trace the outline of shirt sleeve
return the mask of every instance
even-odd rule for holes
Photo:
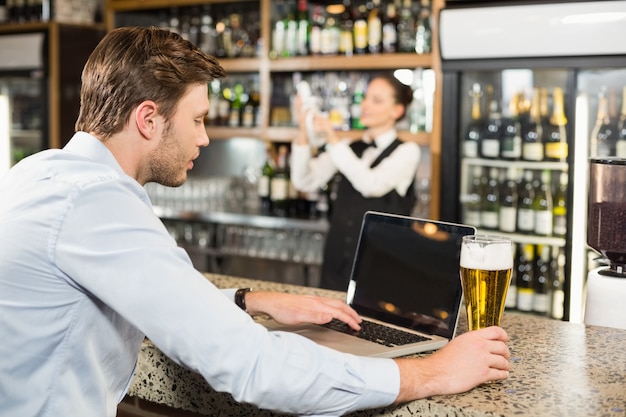
[[[338,415],[359,409],[386,406],[394,401],[399,391],[399,371],[394,361],[390,359],[360,357],[341,353],[318,345],[296,334],[268,331],[235,305],[230,294],[220,291],[192,266],[190,259],[169,235],[159,219],[137,195],[137,191],[112,182],[103,182],[78,193],[58,233],[56,251],[58,268],[70,284],[88,293],[141,331],[172,360],[202,375],[215,390],[230,392],[237,401],[252,403],[264,408],[299,414]]]
[[[313,158],[309,145],[292,144],[291,153],[291,180],[295,188],[301,191],[312,192],[327,184],[337,171],[333,161],[328,152],[324,152]]]
[[[400,145],[386,158],[374,168],[370,168],[371,162],[357,157],[347,143],[342,142],[328,147],[328,153],[333,163],[342,174],[349,180],[353,187],[365,197],[380,197],[395,189],[402,197],[406,194],[415,177],[420,157],[420,150],[418,145],[412,142],[405,142]]]

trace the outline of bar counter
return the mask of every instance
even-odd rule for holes
[[[465,417],[502,416],[566,416],[570,417],[607,416],[626,416],[626,330],[569,323],[508,311],[504,314],[502,325],[510,336],[509,347],[511,351],[511,373],[507,380],[482,385],[464,394],[441,396],[420,400],[393,407],[355,412],[349,416],[461,416]],[[282,415],[234,401],[230,395],[213,391],[202,377],[173,363],[147,339],[142,346],[129,395],[147,401],[210,416],[235,416],[274,417]],[[220,288],[236,288],[251,287],[257,290],[270,290],[301,294],[313,294],[343,299],[345,293],[314,288],[210,274],[206,277]],[[458,334],[466,329],[466,318],[462,313]]]

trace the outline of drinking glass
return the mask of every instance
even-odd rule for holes
[[[475,330],[495,325],[499,327],[505,305],[505,301],[511,278],[513,265],[513,247],[511,239],[506,237],[490,235],[465,235],[462,240],[460,266],[460,273],[467,313],[469,330]]]

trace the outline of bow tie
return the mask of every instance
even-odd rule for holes
[[[365,142],[365,148],[372,147],[376,148],[377,146],[375,141],[373,140],[370,142]]]

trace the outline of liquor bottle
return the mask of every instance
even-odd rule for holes
[[[535,276],[534,285],[533,306],[532,308],[534,312],[543,315],[547,315],[549,311],[549,298],[548,289],[551,284],[550,269],[550,262],[551,248],[547,245],[537,245],[537,250],[535,262]]]
[[[518,196],[518,186],[516,181],[517,175],[517,169],[514,167],[510,167],[506,170],[505,179],[502,183],[500,198],[499,229],[504,232],[512,233],[516,231]]]
[[[622,91],[622,102],[620,115],[617,127],[617,135],[616,152],[616,156],[623,158],[626,158],[626,85]]]
[[[598,108],[596,122],[591,134],[590,157],[604,157],[614,155],[616,146],[615,141],[615,136],[612,127],[609,115],[608,99],[606,94],[605,87],[599,94]]]
[[[509,103],[508,110],[504,116],[501,129],[502,131],[502,141],[500,147],[500,158],[508,160],[517,160],[521,158],[522,150],[521,128],[519,118],[519,95],[515,94],[511,99]]]
[[[398,18],[395,3],[389,2],[386,7],[386,11],[383,18],[382,35],[382,48],[384,53],[395,53],[398,49],[398,38],[397,34]]]
[[[544,137],[545,148],[544,151],[546,160],[566,162],[568,155],[568,145],[566,131],[566,127],[567,121],[564,110],[564,103],[563,90],[556,86],[553,91],[553,109]]]
[[[290,209],[289,205],[290,191],[290,174],[288,168],[288,164],[287,160],[288,156],[288,150],[286,145],[281,145],[278,149],[278,153],[276,167],[270,183],[270,193],[273,215],[284,217],[288,216]]]
[[[550,315],[553,319],[562,320],[564,316],[564,306],[565,296],[564,292],[565,256],[564,248],[560,247],[553,247],[552,251],[551,268],[551,282],[549,288]]]
[[[199,46],[202,51],[210,55],[216,55],[217,45],[217,34],[211,13],[210,5],[206,4],[202,8],[201,24],[199,36]]]
[[[297,55],[305,56],[309,54],[309,25],[308,4],[308,0],[298,0],[298,12],[297,35]]]
[[[368,25],[367,31],[368,35],[368,51],[372,54],[380,53],[382,50],[382,20],[381,15],[380,0],[373,0],[371,8],[368,15],[367,25]]]
[[[559,183],[553,198],[553,236],[565,237],[567,233],[567,202],[568,180],[568,174],[565,172],[561,172],[559,178]]]
[[[552,236],[553,220],[553,204],[551,186],[551,175],[549,170],[543,170],[539,179],[537,179],[538,184],[535,186],[536,192],[533,204],[535,213],[534,228],[534,233],[543,236]]]
[[[499,223],[499,214],[500,202],[499,204],[500,197],[499,193],[498,172],[497,168],[491,168],[489,171],[489,175],[487,183],[484,189],[481,207],[481,226],[486,229],[493,230],[498,229]]]
[[[518,204],[517,223],[517,231],[521,233],[533,233],[535,226],[535,213],[533,204],[535,199],[535,190],[533,184],[533,174],[531,170],[525,170],[524,175],[519,188]]]
[[[326,19],[325,24],[322,30],[321,39],[321,53],[325,55],[336,55],[339,51],[339,47],[341,34],[341,30],[339,26],[338,17],[339,16],[335,15],[329,14]]]
[[[533,244],[525,244],[522,246],[523,256],[518,269],[518,274],[516,282],[517,290],[517,309],[520,311],[529,312],[533,310],[534,294],[534,283],[535,279],[534,274],[534,267],[535,249]]]
[[[398,52],[410,52],[415,53],[415,23],[414,15],[411,9],[412,0],[403,0],[400,10],[399,16],[399,20],[397,28],[398,42]]]
[[[272,144],[266,141],[266,159],[261,172],[257,185],[257,190],[260,200],[260,209],[262,214],[270,215],[272,211],[271,198],[271,183],[274,173],[275,163],[272,151]]]
[[[231,97],[234,93],[229,83],[223,82],[221,85],[221,94],[219,98],[218,107],[218,125],[222,126],[226,126],[229,124],[229,120],[231,104]]]
[[[543,130],[541,125],[540,112],[540,93],[539,88],[535,87],[528,120],[522,125],[522,159],[529,161],[540,161],[544,159]]]
[[[483,158],[498,158],[500,155],[500,145],[502,141],[502,117],[500,112],[498,99],[492,94],[492,95],[489,105],[489,112],[485,129],[481,143],[481,148],[480,153]]]
[[[368,30],[367,13],[367,9],[365,4],[361,2],[355,9],[355,13],[353,31],[354,48],[354,52],[358,54],[365,54],[368,49]]]
[[[339,45],[339,53],[346,56],[352,56],[354,52],[354,41],[353,39],[354,23],[352,15],[352,8],[350,0],[344,0],[343,2],[344,10],[341,14],[340,22],[341,30]]]
[[[472,179],[468,194],[465,203],[464,223],[471,225],[477,228],[481,226],[481,203],[483,192],[483,186],[482,182],[483,176],[483,168],[479,166],[474,166],[472,172]]]
[[[479,156],[479,149],[483,133],[483,122],[481,112],[481,104],[482,90],[480,84],[474,83],[470,92],[470,96],[472,100],[471,113],[471,120],[466,130],[463,148],[463,155],[467,158],[475,158]]]
[[[431,19],[430,0],[422,0],[415,31],[416,32],[415,39],[415,52],[418,54],[427,54],[431,52],[432,46],[432,32]]]
[[[243,95],[243,85],[238,81],[233,88],[230,98],[230,106],[229,121],[228,123],[230,127],[239,127],[241,123],[241,112],[243,107],[243,103],[242,99]]]

